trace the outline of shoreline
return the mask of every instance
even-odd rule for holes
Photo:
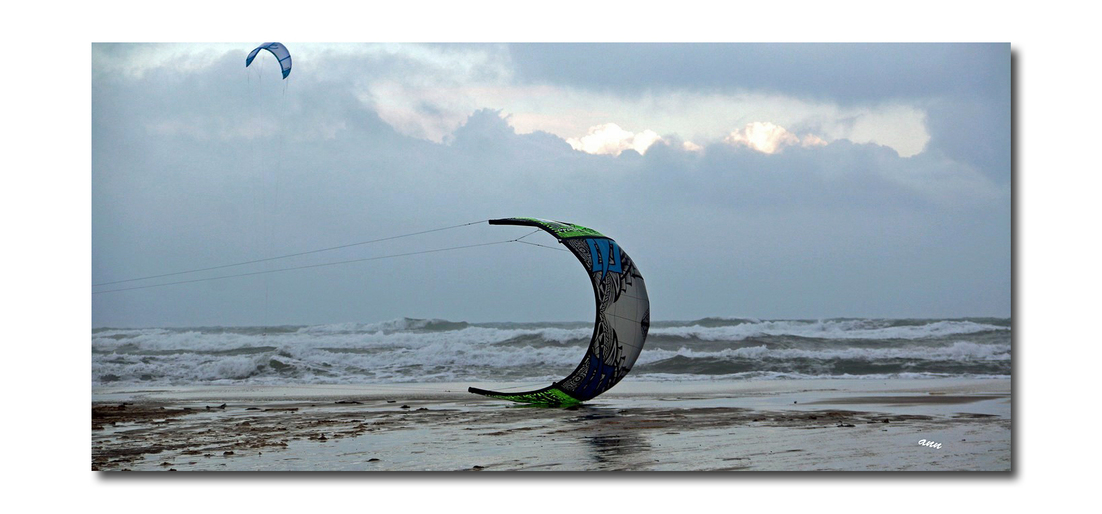
[[[363,385],[140,387],[130,385],[92,388],[92,469],[97,470],[369,471],[618,470],[691,471],[711,470],[790,471],[835,470],[864,471],[1011,470],[1011,379],[950,379],[857,380],[853,379],[671,382],[625,381],[607,393],[574,409],[534,407],[467,394],[466,386],[525,387],[531,384],[447,383]]]

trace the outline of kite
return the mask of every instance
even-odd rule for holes
[[[251,51],[246,58],[246,68],[250,65],[260,50],[267,50],[273,54],[279,61],[282,71],[283,78],[286,79],[291,71],[292,61],[289,52],[285,46],[278,42],[266,42]]]
[[[587,352],[578,366],[569,376],[545,388],[524,392],[499,392],[470,387],[468,392],[517,402],[561,406],[577,404],[594,398],[617,384],[631,369],[642,350],[650,324],[649,300],[643,279],[634,263],[614,240],[592,229],[568,223],[531,218],[505,218],[489,220],[490,225],[515,225],[537,227],[556,237],[583,265],[593,285],[596,302],[596,317],[594,329]]]

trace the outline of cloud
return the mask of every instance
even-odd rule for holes
[[[700,145],[696,144],[690,141],[684,141],[682,144],[682,149],[689,152],[701,152],[705,149]]]
[[[296,67],[288,84],[291,92],[314,80],[344,84],[400,134],[441,143],[477,109],[501,110],[519,133],[541,131],[580,141],[589,128],[612,121],[623,127],[645,127],[665,137],[674,136],[703,145],[729,137],[731,128],[753,120],[768,120],[797,133],[813,132],[825,141],[845,140],[889,146],[905,158],[923,152],[930,139],[928,126],[936,125],[949,132],[959,125],[949,110],[937,109],[938,119],[930,119],[928,110],[942,104],[988,113],[971,105],[979,95],[1007,94],[1009,69],[1007,45],[553,45],[294,44]],[[97,79],[202,72],[229,62],[228,71],[257,82],[267,69],[244,69],[241,62],[249,45],[164,44],[160,45],[97,45],[93,46],[93,71]],[[979,146],[965,147],[949,136],[942,143],[978,153]],[[987,116],[971,125],[1003,120]]]
[[[732,94],[750,90],[817,101],[828,101],[847,105],[878,104],[946,96],[963,97],[991,94],[1009,88],[1010,47],[1009,43],[967,44],[719,44],[697,43],[667,44],[511,44],[508,49],[516,68],[518,82],[570,85],[596,91],[635,92],[643,83],[653,90],[669,91],[690,89],[709,90]]]
[[[801,141],[801,145],[806,147],[809,146],[822,146],[828,144],[828,142],[821,138],[813,134],[806,134]]]
[[[586,136],[579,138],[569,138],[565,140],[576,150],[591,154],[598,154],[619,155],[625,150],[632,150],[644,155],[649,147],[661,139],[657,133],[651,130],[645,130],[639,133],[634,133],[623,129],[614,123],[607,123],[591,127]]]
[[[514,62],[511,47],[503,45],[410,45],[379,45],[295,46],[301,56],[294,80],[329,80],[353,84],[358,97],[372,108],[380,118],[402,134],[439,143],[465,122],[469,113],[486,108],[501,111],[520,134],[541,131],[580,141],[592,127],[612,122],[622,127],[644,127],[663,136],[675,136],[703,145],[724,139],[733,127],[751,120],[767,120],[800,133],[811,131],[828,141],[847,139],[859,143],[871,142],[891,147],[905,157],[922,151],[929,137],[925,130],[926,114],[921,108],[898,101],[841,104],[828,97],[802,97],[775,89],[715,89],[704,84],[680,83],[669,89],[638,88],[633,90],[591,88],[586,83],[528,81],[523,73],[524,63]],[[638,83],[661,82],[662,76],[653,76]]]
[[[762,153],[771,154],[782,151],[783,147],[796,145],[807,146],[821,146],[826,144],[825,140],[812,134],[808,134],[801,138],[782,127],[768,122],[753,122],[748,124],[740,131],[734,131],[724,139],[725,143],[737,146],[746,146]]]
[[[767,317],[880,315],[901,316],[1007,314],[1010,303],[1009,101],[1000,97],[982,105],[969,100],[848,106],[763,93],[598,91],[557,84],[518,84],[499,72],[494,53],[451,66],[447,60],[480,47],[413,48],[425,57],[407,56],[403,46],[385,52],[380,46],[342,53],[302,52],[290,83],[250,80],[241,66],[245,49],[184,69],[152,59],[142,73],[104,73],[92,67],[91,271],[94,282],[235,262],[494,217],[520,215],[562,219],[606,230],[626,246],[653,283],[652,300],[660,319],[691,319],[712,313]],[[575,272],[576,261],[518,243],[290,273],[97,296],[92,300],[93,325],[320,323],[418,316],[473,320],[584,320],[588,282],[557,279]],[[331,261],[464,245],[525,235],[475,224],[469,228],[334,252]],[[934,140],[913,157],[880,140],[883,125],[908,127],[898,138],[921,142],[927,115]],[[382,113],[400,103],[432,123],[413,123],[408,132]],[[393,84],[407,95],[388,105],[375,84]],[[108,63],[130,63],[119,52]]]

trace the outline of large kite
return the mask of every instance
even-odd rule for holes
[[[596,318],[594,330],[586,355],[578,366],[569,376],[545,388],[524,392],[497,392],[470,387],[469,392],[511,401],[552,405],[565,405],[576,404],[593,398],[613,387],[629,372],[642,350],[649,327],[650,318],[648,297],[643,279],[633,262],[614,240],[592,229],[568,223],[530,218],[489,219],[489,224],[533,226],[552,234],[577,257],[584,267],[593,285],[596,301]]]

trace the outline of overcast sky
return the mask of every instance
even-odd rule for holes
[[[684,320],[710,316],[774,318],[1010,316],[1011,304],[1010,48],[1008,44],[909,45],[711,44],[323,45],[285,41],[295,65],[287,81],[266,51],[247,69],[244,56],[260,42],[208,45],[93,44],[92,48],[91,278],[93,284],[247,261],[508,216],[538,216],[590,226],[616,239],[635,261],[647,281],[654,320]],[[310,269],[92,295],[92,326],[271,325],[378,321],[405,316],[474,321],[589,320],[594,309],[590,284],[573,256],[544,248],[512,243]],[[201,274],[161,278],[163,282],[390,255],[517,238],[527,229],[478,225]],[[93,291],[158,283],[147,281],[93,287]],[[554,238],[538,233],[524,240],[554,246]]]

